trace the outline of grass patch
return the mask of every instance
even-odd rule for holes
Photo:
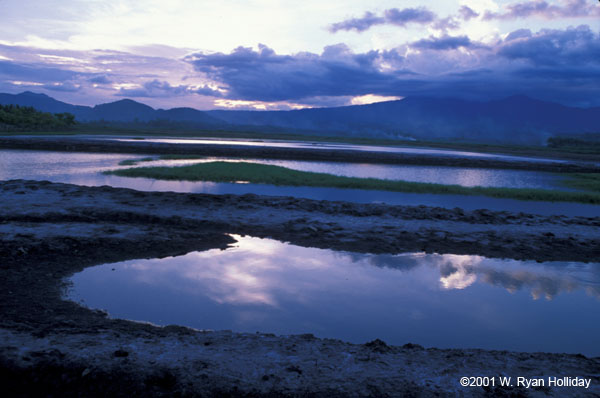
[[[146,158],[136,159],[127,159],[119,162],[118,164],[122,166],[125,166],[136,165],[140,162],[147,162],[156,160],[156,158],[152,157],[144,157]]]
[[[566,174],[567,178],[562,182],[565,186],[585,191],[596,193],[600,193],[600,173],[573,173],[571,174]]]
[[[167,154],[165,155],[160,155],[158,158],[154,157],[148,157],[137,159],[127,159],[119,162],[118,164],[122,166],[129,166],[136,165],[140,162],[148,162],[158,160],[174,160],[197,159],[204,159],[206,156],[197,155],[175,154]]]
[[[172,154],[167,154],[165,155],[161,155],[158,159],[165,160],[176,160],[195,159],[203,159],[207,157],[200,155]]]
[[[475,195],[524,200],[575,202],[594,204],[600,204],[600,194],[581,192],[570,192],[554,190],[507,188],[475,187],[465,187],[457,185],[451,185],[384,180],[371,178],[360,178],[336,176],[331,174],[300,171],[278,166],[241,162],[237,163],[217,161],[186,166],[174,167],[143,167],[109,171],[104,173],[128,177],[141,177],[166,180],[208,181],[217,182],[225,182],[246,181],[253,183],[292,186],[309,186],[377,190],[416,193]]]

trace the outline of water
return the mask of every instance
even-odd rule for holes
[[[229,329],[241,332],[271,332],[279,334],[313,333],[318,336],[360,343],[379,338],[391,344],[400,345],[409,342],[442,348],[475,348],[580,353],[590,356],[600,356],[600,265],[569,262],[536,262],[492,259],[478,256],[413,253],[397,255],[369,255],[301,247],[266,239],[234,236],[238,242],[227,250],[211,250],[162,259],[128,261],[88,268],[73,276],[68,298],[94,308],[107,309],[111,317],[145,321],[160,325],[177,324],[200,329]]]
[[[304,161],[270,160],[208,158],[201,160],[189,160],[176,163],[171,162],[164,165],[180,165],[216,161],[247,162],[274,165],[302,171],[325,173],[341,176],[364,178],[375,178],[379,179],[457,185],[468,187],[480,186],[491,187],[558,189],[567,189],[560,183],[561,177],[551,173],[518,170],[484,169],[478,168],[431,166],[391,165]],[[140,166],[158,165],[162,162],[154,162],[150,164],[140,164]]]
[[[255,146],[266,147],[291,148],[302,148],[334,150],[348,150],[372,152],[378,152],[399,153],[457,157],[471,157],[519,161],[540,162],[565,162],[562,160],[526,157],[453,150],[395,146],[384,146],[362,145],[344,144],[320,142],[287,141],[267,140],[220,139],[215,138],[195,139],[167,138],[144,138],[144,142],[149,142],[175,144],[201,144]],[[105,138],[119,141],[132,142],[139,142],[139,139],[117,138]]]
[[[158,160],[150,162],[141,162],[134,166],[127,167],[162,166],[177,166],[216,161],[243,162],[259,163],[284,167],[302,171],[327,173],[341,176],[365,178],[373,178],[444,184],[452,184],[470,187],[476,186],[499,187],[555,189],[567,189],[560,183],[561,177],[551,173],[515,170],[464,168],[432,166],[392,165],[276,160],[261,159],[204,158],[206,159]],[[34,151],[2,150],[0,154],[0,179],[22,178],[26,179],[55,178],[86,174],[97,174],[103,171],[124,167],[117,165],[122,160],[143,158],[144,156],[121,154],[104,154]]]
[[[232,194],[253,194],[277,196],[290,196],[320,200],[333,200],[363,203],[384,203],[398,205],[423,205],[450,208],[459,207],[469,211],[484,208],[490,210],[520,212],[547,215],[562,214],[570,216],[600,216],[600,206],[573,203],[524,201],[476,196],[425,194],[314,187],[291,187],[260,184],[246,184],[176,181],[164,181],[141,178],[128,178],[102,174],[103,171],[132,166],[118,166],[119,161],[145,157],[142,155],[75,153],[36,151],[0,150],[0,180],[19,179],[46,180],[88,186],[99,186],[106,185],[143,191],[167,191],[193,193]],[[486,183],[491,186],[534,186],[540,188],[556,188],[560,186],[560,176],[547,173],[523,171],[433,167],[427,166],[408,166],[313,162],[263,160],[259,162],[279,165],[307,171],[324,171],[339,175],[368,177],[380,175],[391,179],[398,178],[412,181],[454,183],[466,186],[472,186]],[[218,160],[214,158],[201,160],[180,160],[141,162],[138,166],[157,165],[181,165],[204,161]]]

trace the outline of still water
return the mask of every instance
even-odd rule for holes
[[[0,150],[0,180],[19,179],[46,180],[88,186],[99,186],[106,185],[143,191],[166,191],[190,193],[229,194],[252,194],[278,196],[290,196],[309,199],[345,201],[361,203],[381,203],[416,206],[421,205],[450,208],[459,207],[466,210],[485,209],[500,211],[522,212],[546,215],[561,214],[571,216],[600,216],[600,206],[573,203],[524,201],[476,196],[426,194],[313,187],[291,187],[260,184],[245,184],[179,181],[164,181],[142,178],[128,178],[102,174],[103,171],[132,166],[117,166],[122,160],[143,158],[144,155],[117,154],[73,153],[42,151]],[[402,179],[410,181],[453,183],[466,186],[479,185],[517,187],[560,188],[560,176],[548,173],[514,170],[501,170],[420,166],[407,166],[289,161],[261,160],[263,162],[308,171],[323,171],[339,175],[363,177],[382,176],[379,178]],[[150,165],[173,166],[220,159],[213,158],[197,160],[169,160],[138,163],[141,167]]]
[[[414,253],[395,255],[360,254],[302,247],[268,239],[234,236],[238,243],[225,250],[216,249],[161,259],[127,261],[88,268],[72,277],[66,297],[91,308],[107,309],[111,317],[149,322],[160,325],[177,324],[200,329],[228,329],[240,332],[271,332],[279,334],[313,333],[318,336],[360,343],[380,338],[390,344],[401,345],[409,342],[444,348],[474,348],[581,353],[591,356],[600,356],[600,263],[551,262],[541,263],[526,261],[492,259],[479,256]]]
[[[359,145],[319,142],[289,141],[265,140],[221,139],[212,138],[198,139],[164,138],[144,138],[144,142],[149,142],[173,144],[207,144],[252,146],[267,147],[290,148],[303,148],[333,150],[350,150],[357,151],[399,153],[442,156],[497,159],[518,161],[541,162],[565,162],[561,160],[525,157],[486,153],[440,149],[412,147],[392,146]],[[130,142],[140,142],[139,138],[137,139],[119,138],[106,138],[109,139]]]
[[[369,178],[458,185],[469,187],[475,186],[529,188],[566,189],[560,185],[560,177],[550,173],[516,170],[487,169],[428,166],[365,164],[261,159],[204,158],[204,159],[161,160],[139,163],[134,167],[157,166],[178,166],[213,161],[248,162],[275,165],[302,171],[326,173],[350,177]],[[107,170],[130,167],[117,165],[120,161],[128,159],[142,159],[143,155],[78,153],[34,151],[0,150],[0,180],[19,178],[28,179],[55,178],[87,174],[97,174]]]

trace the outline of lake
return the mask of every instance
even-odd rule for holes
[[[379,338],[390,344],[400,345],[410,342],[437,348],[476,348],[530,351],[582,353],[589,356],[600,356],[600,263],[548,262],[505,260],[465,255],[410,253],[395,255],[372,255],[301,247],[268,239],[233,236],[238,242],[226,250],[211,250],[161,259],[134,260],[88,268],[73,276],[66,297],[89,307],[107,310],[111,317],[148,322],[160,325],[175,324],[204,329],[291,334],[312,333],[319,337],[362,343]]]

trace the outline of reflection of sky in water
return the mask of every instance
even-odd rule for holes
[[[163,259],[135,260],[89,268],[75,275],[69,297],[93,308],[106,308],[111,316],[163,324],[180,324],[202,329],[229,329],[245,332],[305,333],[357,342],[381,338],[392,344],[411,342],[440,347],[473,347],[530,351],[579,352],[589,355],[599,355],[600,311],[600,264],[564,263],[542,263],[492,259],[478,256],[425,254],[369,255],[300,247],[272,240],[236,236],[238,243],[228,250],[212,250]]]
[[[278,196],[291,196],[322,200],[337,200],[364,203],[380,202],[389,204],[438,206],[448,208],[460,207],[466,210],[485,208],[491,210],[519,211],[537,214],[561,214],[573,216],[600,216],[600,206],[572,203],[523,201],[475,196],[428,194],[417,194],[382,191],[352,190],[317,187],[292,187],[268,185],[178,181],[163,181],[140,178],[127,178],[100,174],[102,171],[131,166],[117,166],[120,161],[128,159],[141,159],[145,155],[117,154],[100,154],[30,151],[0,150],[0,180],[15,179],[45,180],[91,186],[107,185],[144,191],[165,191],[222,194],[244,194],[249,193]],[[412,181],[454,183],[469,186],[485,183],[492,186],[524,186],[546,188],[558,187],[558,177],[552,174],[527,171],[503,170],[491,170],[422,166],[409,166],[265,160],[263,162],[308,171],[322,171],[338,175],[398,179]],[[216,158],[201,160],[179,160],[140,162],[137,166],[160,165],[181,165],[216,160]]]
[[[166,138],[144,138],[145,142],[165,143],[174,144],[217,144],[270,147],[291,148],[298,148],[352,150],[359,151],[401,153],[459,157],[465,157],[488,158],[521,161],[552,162],[563,162],[562,160],[524,157],[496,154],[440,149],[394,146],[382,146],[346,144],[315,142],[263,140],[251,140],[231,139],[227,140],[219,139],[188,139]],[[139,142],[139,140],[131,139],[109,138],[113,140],[131,142]]]

